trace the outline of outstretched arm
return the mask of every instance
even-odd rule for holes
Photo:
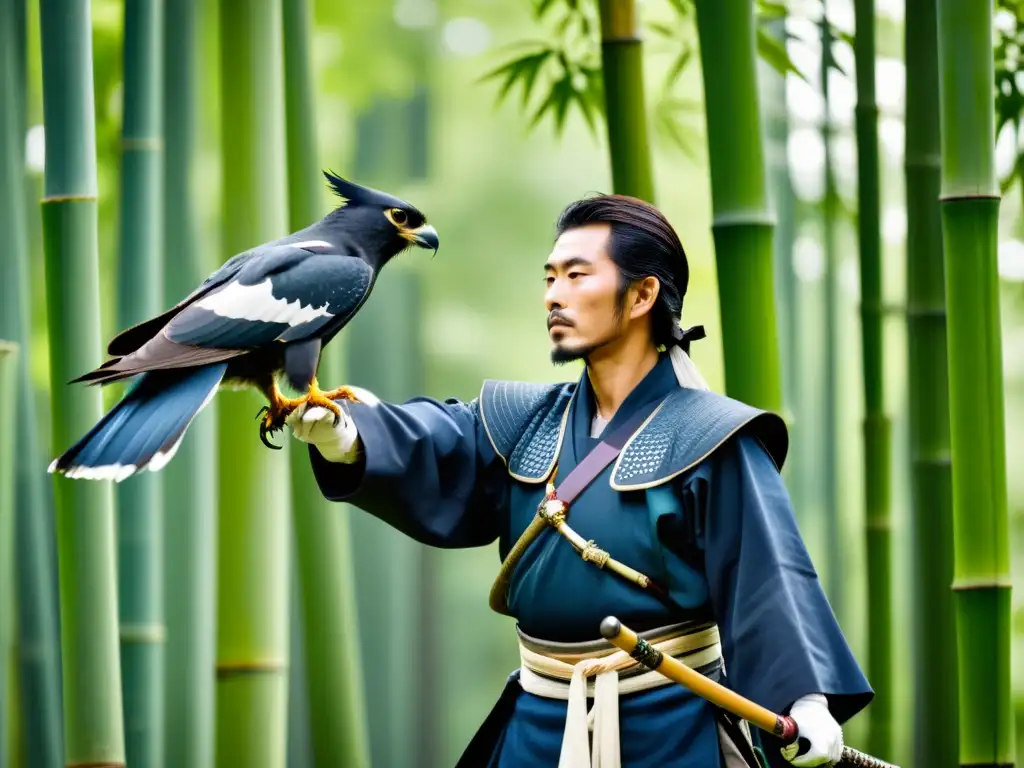
[[[310,456],[314,475],[324,496],[333,501],[344,501],[368,512],[415,539],[432,546],[456,548],[486,545],[497,537],[508,488],[504,463],[494,451],[482,425],[475,403],[415,398],[401,405],[383,402],[363,390],[356,390],[361,402],[345,404],[345,417],[335,426],[333,414],[319,408],[293,414],[287,421],[296,437],[310,444]]]

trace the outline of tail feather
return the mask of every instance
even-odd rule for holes
[[[188,370],[162,371],[143,374],[121,401],[115,406],[76,444],[51,463],[49,470],[73,478],[121,481],[142,470],[157,471],[167,464],[176,452],[192,420],[212,399],[227,369],[226,363]]]
[[[93,384],[104,384],[131,377],[139,374],[135,373],[128,373],[126,374],[116,370],[110,370],[113,366],[120,362],[122,358],[112,358],[94,370],[69,381],[68,384],[86,383]]]

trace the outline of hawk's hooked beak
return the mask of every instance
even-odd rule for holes
[[[436,253],[439,247],[439,237],[434,227],[428,224],[424,224],[416,229],[409,230],[405,233],[408,239],[415,244],[424,248],[430,248]]]

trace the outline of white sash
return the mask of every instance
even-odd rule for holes
[[[568,700],[567,715],[559,764],[559,768],[620,768],[618,696],[659,687],[674,682],[653,669],[619,678],[619,674],[637,669],[640,664],[622,650],[613,648],[589,654],[541,653],[526,646],[520,637],[520,684],[525,691],[538,696]],[[675,657],[692,668],[700,668],[722,657],[717,625],[696,632],[672,635],[649,643],[657,650]],[[593,697],[595,703],[588,713],[587,699]],[[590,733],[594,734],[592,750]]]

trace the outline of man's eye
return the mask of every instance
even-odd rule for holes
[[[583,276],[581,272],[573,271],[568,274],[569,279],[575,279],[579,277]]]

